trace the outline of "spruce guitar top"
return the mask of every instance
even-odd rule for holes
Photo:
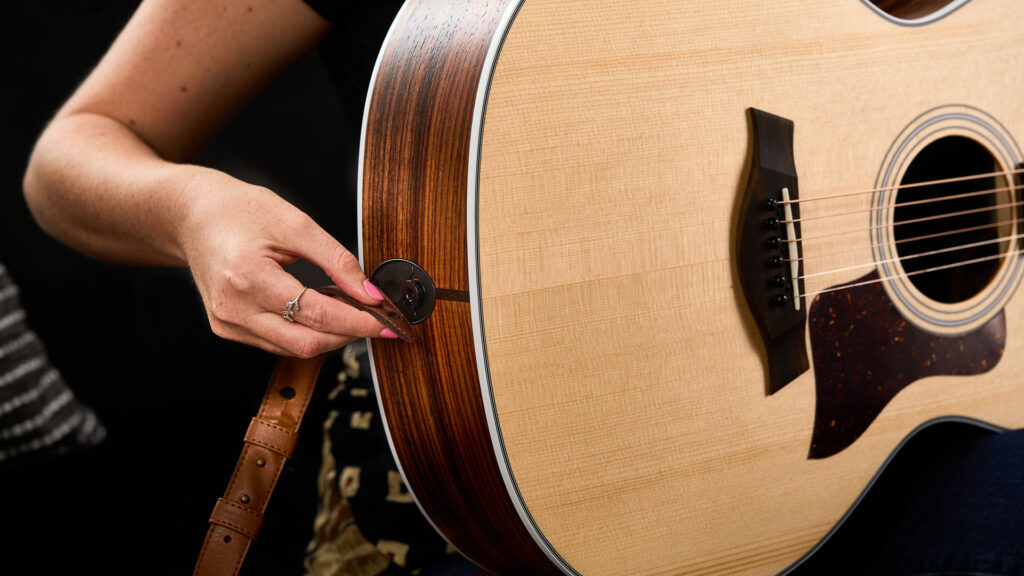
[[[392,446],[409,488],[430,519],[458,550],[496,574],[773,574],[795,565],[840,523],[901,443],[923,426],[952,418],[994,428],[1024,426],[1024,304],[1018,290],[1024,268],[1021,220],[1024,122],[1024,4],[1017,0],[848,0],[775,2],[570,0],[410,0],[399,14],[379,58],[364,119],[360,251],[365,268],[413,322],[417,343],[373,341],[374,375]]]

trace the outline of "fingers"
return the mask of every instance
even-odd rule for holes
[[[242,292],[241,298],[255,301],[261,311],[276,312],[280,318],[290,302],[296,302],[291,319],[295,322],[319,332],[360,337],[378,337],[384,326],[370,315],[312,289],[304,289],[301,283],[281,268],[278,263],[270,259],[264,259],[252,281],[235,281],[234,285]]]
[[[279,355],[295,356],[302,358],[310,358],[342,347],[360,337],[353,335],[329,333],[315,330],[296,322],[289,322],[285,320],[278,314],[266,313],[254,318],[252,327],[257,333],[262,334],[275,346],[283,350]]]
[[[298,307],[293,316],[294,323],[300,324],[318,332],[361,337],[376,337],[380,336],[384,326],[369,314],[330,297],[313,290],[306,290],[298,300]],[[286,303],[278,305],[282,311],[286,308]]]
[[[322,333],[296,323],[289,323],[280,316],[270,313],[263,313],[251,318],[247,326],[243,326],[211,321],[214,333],[223,338],[254,346],[277,355],[304,358],[310,358],[342,347],[359,338],[355,336]]]
[[[382,299],[379,291],[368,282],[355,257],[307,216],[268,190],[231,180],[216,194],[204,195],[182,233],[182,247],[204,302],[211,327],[218,336],[252,345],[280,355],[308,357],[336,348],[362,337],[397,337],[369,314],[310,289],[301,294],[303,285],[282,267],[302,258],[321,268],[341,290],[356,300],[368,305],[377,305]],[[281,316],[288,303],[298,299],[291,321]]]
[[[310,232],[307,241],[299,247],[298,254],[326,272],[333,282],[347,294],[366,304],[377,304],[384,299],[378,288],[370,283],[359,264],[358,259],[331,236],[310,219],[307,228]]]
[[[275,354],[308,358],[340,347],[356,339],[366,337],[397,337],[371,315],[312,289],[304,290],[302,284],[287,272],[273,259],[263,258],[246,271],[223,272],[207,308],[211,328],[219,336],[259,347]],[[291,323],[284,313],[289,307],[293,302]]]
[[[303,291],[297,305],[292,307],[292,322],[283,315],[289,301],[295,301],[295,296],[266,296],[276,292],[264,290],[256,294],[238,294],[236,305],[229,308],[208,306],[207,313],[213,332],[223,338],[249,344],[279,355],[309,358],[341,347],[357,339],[365,337],[397,337],[370,315],[312,290]],[[281,270],[282,274],[298,287],[298,282]],[[292,294],[297,295],[302,291],[301,286]],[[268,305],[262,304],[272,300],[277,303]],[[285,294],[280,289],[275,294]]]

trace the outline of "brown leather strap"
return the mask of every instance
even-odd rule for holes
[[[323,355],[309,360],[279,357],[257,415],[252,421],[244,437],[244,446],[224,496],[217,501],[209,520],[210,526],[194,571],[194,576],[233,576],[237,574],[252,542],[260,533],[267,504],[287,459],[293,454],[297,439],[297,432],[313,392],[324,359]],[[379,306],[367,306],[346,295],[336,287],[328,286],[318,290],[371,314],[405,341],[416,341],[412,328],[388,298]]]
[[[272,375],[257,416],[252,422],[246,434],[244,446],[224,496],[218,500],[210,517],[210,526],[194,571],[195,576],[216,576],[237,574],[251,543],[259,534],[267,504],[288,456],[292,454],[297,438],[297,431],[312,395],[324,357],[322,355],[313,359],[279,358]]]

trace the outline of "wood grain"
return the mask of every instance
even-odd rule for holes
[[[763,574],[784,571],[821,541],[849,509],[897,445],[923,422],[958,414],[1010,428],[1024,425],[1024,301],[1018,296],[1005,303],[989,291],[1019,283],[1019,255],[1008,255],[990,287],[966,303],[936,304],[907,286],[907,292],[951,317],[970,316],[964,306],[999,301],[1006,327],[1004,359],[982,376],[932,376],[900,391],[853,444],[827,459],[807,458],[816,413],[815,369],[767,396],[764,349],[738,289],[734,231],[749,159],[746,110],[755,107],[792,120],[801,200],[802,233],[806,294],[855,280],[877,262],[870,232],[873,190],[902,133],[926,112],[954,106],[999,121],[987,141],[1009,141],[1005,165],[1019,165],[1022,155],[1012,142],[1024,137],[1024,3],[1014,0],[977,1],[925,26],[897,26],[861,2],[740,3],[727,1],[526,0],[501,47],[490,88],[482,135],[470,133],[480,72],[505,2],[410,1],[383,56],[367,120],[364,173],[364,263],[368,270],[386,258],[406,258],[424,266],[441,289],[480,294],[478,318],[466,302],[440,302],[436,315],[416,328],[423,344],[373,343],[381,399],[409,486],[444,533],[474,559],[501,575],[555,573],[523,527],[498,476],[506,462],[522,505],[548,543],[579,573],[589,575]],[[502,436],[497,455],[491,444],[483,404],[492,402]],[[919,0],[889,7],[904,18],[946,5]],[[479,383],[473,336],[483,332],[489,381]],[[942,134],[978,138],[978,125],[966,120],[944,123]],[[479,161],[478,213],[467,214],[468,179]],[[479,278],[469,277],[467,241],[479,245]],[[473,138],[480,138],[480,158],[469,157]]]
[[[792,120],[801,199],[846,195],[802,204],[805,273],[827,273],[804,279],[808,295],[863,276],[872,262],[869,195],[888,153],[903,129],[926,111],[950,104],[970,105],[998,119],[1019,142],[1024,136],[1024,3],[1008,0],[970,3],[927,26],[896,26],[860,2],[743,3],[723,1],[527,0],[507,37],[491,85],[481,151],[479,225],[482,314],[491,382],[508,460],[525,504],[548,541],[583,575],[769,574],[784,570],[816,545],[846,512],[900,441],[923,421],[961,414],[1012,428],[1024,425],[1024,303],[1019,292],[1005,308],[1007,353],[995,368],[982,376],[932,376],[902,390],[855,443],[834,457],[807,459],[814,424],[815,380],[813,368],[771,396],[765,394],[764,351],[738,290],[733,233],[749,160],[747,108],[755,107]],[[948,132],[974,135],[963,122]]]
[[[413,327],[420,341],[416,345],[376,340],[372,344],[380,401],[388,421],[393,448],[410,489],[432,522],[453,545],[480,565],[497,574],[555,574],[522,525],[505,489],[490,440],[475,360],[468,298],[466,211],[469,146],[477,89],[485,55],[509,1],[409,1],[400,15],[380,60],[366,120],[363,190],[363,264],[369,272],[386,259],[401,258],[418,263],[430,274],[441,294],[451,295],[453,301],[440,300],[428,321]]]

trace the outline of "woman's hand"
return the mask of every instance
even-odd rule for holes
[[[301,258],[321,268],[345,293],[366,304],[378,304],[382,299],[378,290],[366,279],[355,257],[304,213],[265,188],[249,185],[217,172],[210,171],[192,182],[186,192],[191,208],[179,231],[181,249],[191,269],[204,303],[212,330],[221,337],[256,346],[276,354],[308,358],[340,347],[360,337],[397,337],[394,333],[367,314],[332,298],[305,287],[283,268]],[[302,293],[291,323],[282,316],[287,304]]]
[[[86,254],[102,259],[139,265],[190,265],[215,334],[280,354],[309,357],[365,336],[394,336],[368,314],[311,290],[302,294],[293,323],[281,316],[287,303],[297,298],[304,287],[283,268],[301,257],[320,267],[343,291],[363,303],[376,304],[380,299],[351,254],[303,213],[268,190],[239,181],[226,174],[186,163],[249,99],[293,61],[313,47],[330,30],[330,25],[301,0],[254,2],[250,0],[145,0],[102,60],[54,118],[38,142],[25,176],[25,196],[38,222],[50,234]]]

